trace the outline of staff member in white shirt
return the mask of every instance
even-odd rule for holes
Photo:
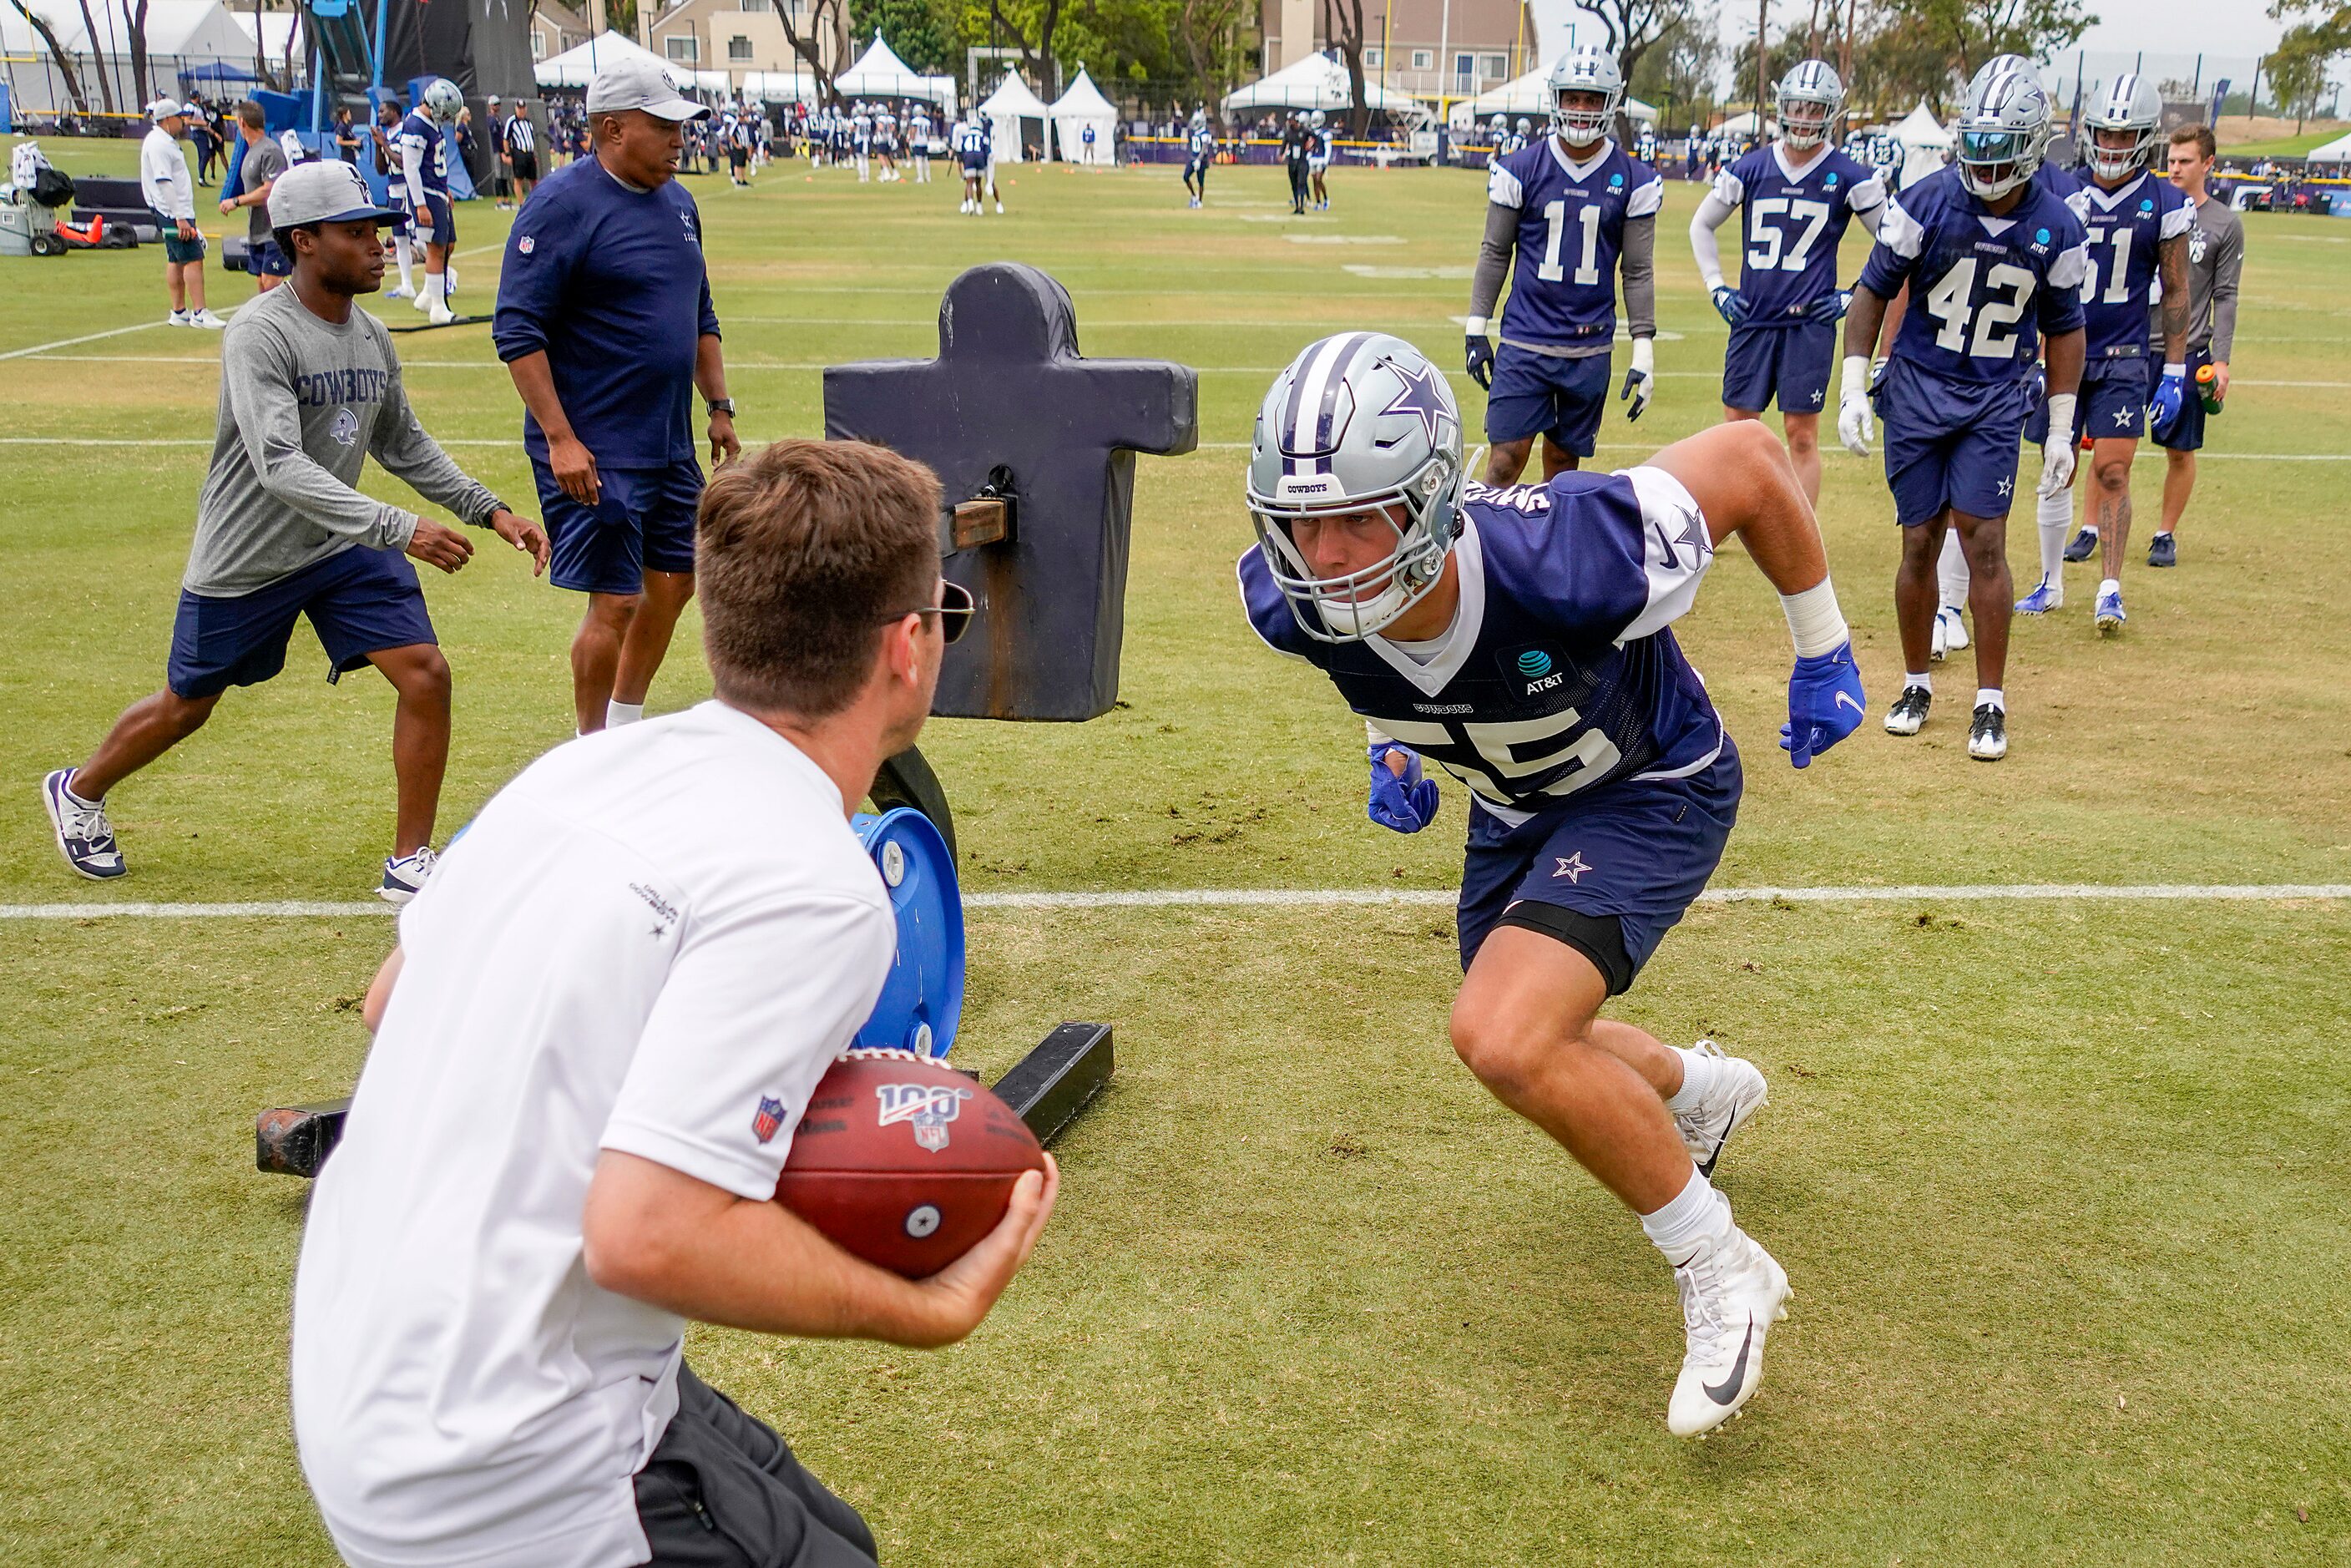
[[[193,182],[178,139],[185,132],[189,110],[173,99],[159,99],[146,107],[153,124],[142,142],[140,163],[141,193],[163,234],[167,290],[172,308],[166,325],[219,329],[227,323],[205,308],[204,267],[205,238],[196,227]]]
[[[871,1567],[875,1547],[860,1516],[802,1469],[775,1433],[703,1385],[681,1361],[686,1319],[771,1333],[944,1346],[975,1329],[1028,1255],[1052,1207],[1057,1173],[1024,1176],[997,1230],[942,1274],[913,1282],[855,1260],[770,1198],[812,1087],[872,1008],[892,961],[895,926],[882,880],[846,822],[883,758],[911,744],[928,713],[949,622],[965,619],[938,576],[939,486],[927,469],[878,447],[846,442],[782,442],[713,477],[701,504],[702,600],[714,702],[559,746],[491,800],[401,918],[400,944],[370,989],[365,1015],[377,1032],[341,1141],[313,1194],[294,1295],[291,1387],[299,1459],[338,1548],[351,1564],[584,1565],[747,1562]]]

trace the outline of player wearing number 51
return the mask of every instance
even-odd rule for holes
[[[1715,427],[1617,474],[1562,473],[1542,486],[1497,487],[1464,481],[1460,420],[1444,377],[1410,345],[1384,334],[1350,332],[1311,345],[1274,383],[1257,423],[1246,492],[1259,541],[1237,565],[1247,617],[1264,642],[1323,671],[1369,730],[1373,821],[1417,832],[1439,812],[1438,783],[1418,773],[1423,756],[1467,787],[1472,801],[1458,925],[1466,976],[1450,1019],[1454,1049],[1494,1095],[1553,1137],[1635,1213],[1677,1274],[1685,1302],[1686,1357],[1667,1410],[1671,1431],[1697,1436],[1729,1420],[1755,1391],[1768,1328],[1784,1313],[1786,1274],[1733,1220],[1708,1177],[1726,1141],[1765,1096],[1761,1072],[1705,1042],[1679,1051],[1598,1011],[1626,988],[1715,871],[1736,814],[1743,782],[1738,751],[1669,628],[1690,607],[1719,542],[1735,534],[1782,596],[1797,653],[1782,742],[1799,768],[1863,722],[1865,699],[1812,509],[1778,441],[1753,421]]]
[[[2007,753],[2004,667],[2013,597],[2004,545],[2029,399],[2026,388],[2044,334],[2050,430],[2040,490],[2045,496],[2066,486],[2074,465],[2074,410],[2085,355],[2085,228],[2073,209],[2037,175],[2051,131],[2051,105],[2030,61],[2001,55],[1975,73],[1959,115],[1957,162],[1889,199],[1846,319],[1839,434],[1850,451],[1867,454],[1872,399],[1886,423],[1885,463],[1905,541],[1895,592],[1906,670],[1904,687],[1885,721],[1890,734],[1917,734],[1931,705],[1930,642],[1938,604],[1937,561],[1947,528],[1958,529],[1970,570],[1978,683],[1968,746],[1970,758],[1994,761]],[[1869,364],[1887,302],[1907,286],[1912,296],[1879,382],[1870,386]]]

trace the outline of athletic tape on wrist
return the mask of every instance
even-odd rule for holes
[[[1814,657],[1830,653],[1850,641],[1850,632],[1839,607],[1832,581],[1826,575],[1817,585],[1797,593],[1779,596],[1798,657]]]

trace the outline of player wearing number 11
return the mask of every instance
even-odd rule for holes
[[[2074,466],[2074,409],[2085,354],[2085,229],[2074,210],[2036,175],[2050,132],[2051,106],[2029,60],[2002,55],[1975,74],[1958,119],[1958,161],[1890,198],[1847,316],[1839,433],[1850,451],[1867,454],[1872,396],[1886,424],[1885,463],[1905,541],[1895,592],[1906,666],[1905,686],[1885,721],[1890,734],[1916,735],[1931,705],[1930,638],[1938,607],[1937,561],[1947,529],[1957,528],[1969,562],[1979,684],[1968,742],[1970,758],[1995,761],[2007,751],[2004,669],[2013,599],[2004,544],[2028,403],[2026,383],[2044,334],[2050,428],[2040,492],[2050,495],[2068,484]],[[1886,303],[1907,285],[1912,296],[1879,384],[1864,390]]]

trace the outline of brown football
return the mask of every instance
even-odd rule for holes
[[[860,1049],[842,1053],[820,1082],[798,1128],[774,1197],[845,1249],[868,1261],[914,1279],[935,1273],[963,1254],[1002,1218],[1020,1173],[1044,1167],[1042,1149],[1026,1124],[989,1090],[933,1060],[901,1051]]]

